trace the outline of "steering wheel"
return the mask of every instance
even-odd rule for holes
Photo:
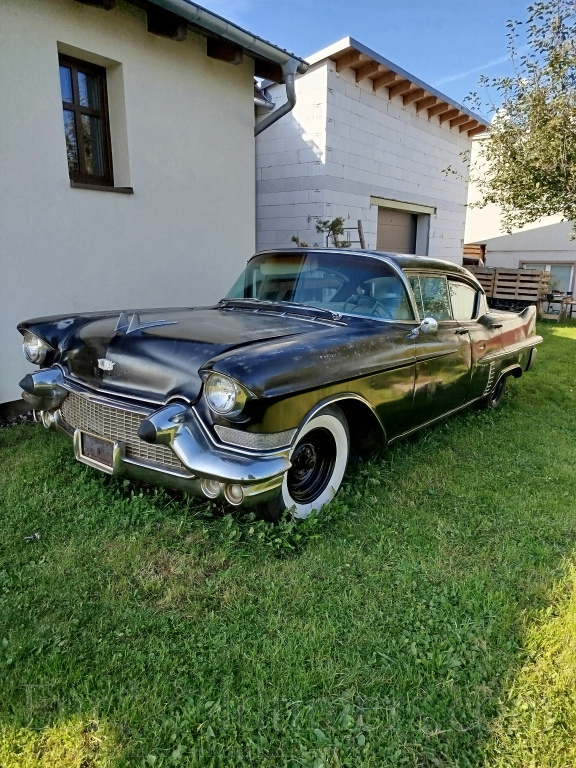
[[[353,313],[361,307],[366,307],[369,311],[367,315],[390,319],[394,319],[392,313],[389,308],[377,299],[368,295],[356,294],[352,294],[345,303],[342,311]],[[358,314],[364,314],[362,311]]]

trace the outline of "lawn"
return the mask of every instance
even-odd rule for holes
[[[348,469],[346,485],[323,517],[277,526],[174,494],[113,480],[74,461],[69,443],[39,426],[26,424],[0,431],[0,768],[93,768],[133,766],[356,768],[479,766],[486,768],[572,768],[576,763],[576,333],[574,325],[544,325],[536,368],[510,385],[497,412],[469,411]]]

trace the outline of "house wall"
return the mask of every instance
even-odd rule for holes
[[[0,303],[0,403],[20,397],[18,382],[32,367],[23,359],[16,322],[30,317],[91,310],[145,306],[179,306],[214,302],[226,292],[254,249],[254,162],[253,61],[247,57],[239,67],[206,58],[205,39],[189,32],[187,41],[178,43],[147,33],[145,12],[120,1],[116,10],[108,12],[68,0],[2,0],[0,7]],[[59,50],[107,66],[115,185],[133,187],[134,195],[70,188],[63,126],[58,64]]]
[[[421,222],[416,252],[461,263],[466,199],[465,173],[444,173],[449,166],[464,169],[460,153],[470,148],[470,139],[433,118],[429,120],[412,106],[404,107],[400,96],[390,100],[385,90],[373,94],[371,81],[356,83],[352,69],[337,73],[334,61],[324,60],[297,79],[297,101],[295,109],[257,139],[256,150],[257,174],[257,247],[262,248],[290,245],[290,237],[296,233],[309,244],[324,245],[324,240],[315,231],[315,217],[330,219],[342,215],[352,227],[362,220],[368,248],[376,248],[378,207],[370,202],[370,196],[434,208],[427,227]],[[272,92],[280,99],[282,90],[274,88]]]

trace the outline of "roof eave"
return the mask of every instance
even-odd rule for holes
[[[304,60],[287,51],[282,49],[189,0],[148,0],[148,2],[180,17],[194,27],[221,38],[241,47],[246,53],[256,59],[260,59],[282,68],[286,66],[290,61],[295,62],[295,67],[298,74],[304,74],[310,65]],[[282,75],[275,81],[282,82]]]
[[[432,110],[428,112],[429,118],[437,114],[441,123],[450,120],[450,128],[459,128],[459,133],[466,132],[469,138],[488,130],[489,124],[484,118],[474,113],[462,105],[351,37],[347,37],[308,57],[307,62],[312,66],[328,59],[346,64],[345,57],[353,52],[358,53],[358,61],[350,66],[356,71],[357,81],[369,78],[375,83],[374,88],[381,87],[388,88],[390,99],[395,95],[402,96],[404,104],[414,102],[417,110]],[[387,86],[384,76],[388,73],[393,73],[397,78]],[[378,87],[376,82],[380,78],[384,82]],[[392,89],[399,86],[397,94]],[[406,88],[402,90],[402,83],[406,83]],[[457,110],[457,112],[447,115],[452,110]],[[464,116],[469,119],[464,121]]]

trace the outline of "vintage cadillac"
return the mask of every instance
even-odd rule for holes
[[[224,499],[231,504],[259,504],[273,518],[287,508],[301,518],[330,501],[341,484],[350,453],[390,443],[475,403],[486,408],[498,407],[508,376],[518,377],[531,368],[541,336],[535,335],[536,308],[530,306],[520,313],[489,311],[481,285],[467,270],[452,263],[415,256],[353,250],[297,248],[254,255],[228,295],[213,307],[110,311],[34,319],[19,324],[26,358],[42,368],[19,382],[38,421],[72,439],[76,459],[104,472],[181,489],[206,499]]]

